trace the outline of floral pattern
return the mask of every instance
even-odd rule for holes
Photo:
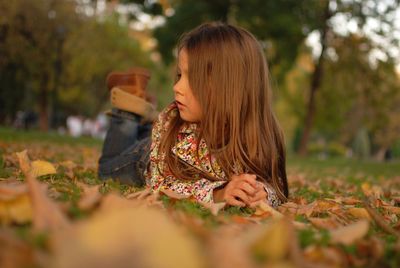
[[[183,125],[179,131],[176,142],[172,149],[172,153],[176,155],[181,160],[199,170],[199,173],[195,175],[195,180],[191,181],[181,180],[175,177],[169,170],[164,160],[166,155],[159,151],[161,138],[169,126],[171,119],[178,115],[178,110],[175,103],[171,103],[160,115],[154,124],[152,134],[152,142],[150,156],[150,163],[145,173],[146,183],[154,192],[163,189],[171,190],[182,195],[193,196],[197,201],[206,203],[213,202],[213,190],[227,183],[228,179],[216,159],[208,151],[205,140],[201,139],[199,143],[198,158],[196,157],[197,143],[197,129],[198,125],[195,123],[187,123]],[[280,204],[280,202],[273,187],[268,184],[263,184],[268,195],[267,202],[274,207]],[[205,173],[216,180],[210,180],[200,176]]]

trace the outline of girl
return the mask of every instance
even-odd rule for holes
[[[285,167],[285,153],[283,136],[272,110],[267,64],[260,45],[254,36],[242,28],[220,23],[206,23],[183,35],[178,46],[178,63],[176,81],[173,88],[176,100],[160,113],[153,126],[150,140],[150,122],[154,116],[153,109],[143,108],[143,99],[120,89],[125,84],[137,85],[137,81],[144,81],[145,74],[135,71],[125,74],[113,74],[121,78],[110,85],[113,106],[111,124],[104,144],[102,157],[99,162],[99,174],[101,178],[113,177],[123,182],[139,185],[145,183],[154,191],[168,189],[183,195],[194,197],[199,202],[224,202],[233,206],[255,206],[260,202],[265,200],[274,207],[285,201],[288,196],[288,190]],[[127,84],[124,78],[130,75],[137,78]]]

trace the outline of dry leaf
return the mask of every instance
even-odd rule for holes
[[[210,210],[211,214],[215,216],[217,216],[220,210],[224,208],[226,206],[226,202],[212,203],[208,203],[200,202],[201,205]]]
[[[281,218],[281,219],[276,220],[265,226],[263,231],[258,235],[258,239],[253,242],[250,248],[255,255],[259,256],[263,256],[271,260],[279,260],[284,258],[289,252],[289,241],[291,238],[289,234],[288,226],[285,219]]]
[[[83,183],[79,182],[78,181],[77,185],[83,189],[83,195],[78,202],[78,207],[82,210],[87,210],[85,211],[92,209],[95,205],[99,203],[102,197],[102,195],[99,191],[100,185],[93,186],[89,186]]]
[[[147,267],[172,268],[179,267],[196,268],[205,267],[204,259],[199,250],[196,241],[183,229],[170,220],[166,214],[151,208],[140,206],[135,208],[129,207],[124,208],[116,207],[111,210],[104,210],[97,213],[86,221],[79,224],[69,232],[62,235],[55,242],[54,261],[50,267],[63,268],[68,267]]]
[[[13,233],[6,229],[0,229],[0,243],[1,247],[0,254],[0,263],[2,268],[31,267],[37,267],[37,261],[35,257],[34,250],[31,245],[26,242],[16,238],[16,237]]]
[[[33,224],[35,229],[40,230],[45,230],[47,229],[56,230],[60,228],[67,227],[69,224],[67,219],[57,206],[52,200],[47,197],[46,191],[47,187],[42,187],[43,184],[39,183],[31,170],[31,164],[27,154],[27,150],[17,153],[21,169],[25,175],[29,190],[30,199],[32,204],[33,212]]]
[[[69,160],[65,161],[64,161],[60,163],[59,164],[65,168],[65,173],[71,180],[74,176],[74,171],[73,171],[77,166],[73,161]]]
[[[349,245],[353,243],[357,240],[363,237],[367,234],[369,227],[369,222],[366,220],[361,220],[359,221],[351,224],[331,231],[330,233],[331,239],[332,242],[336,243],[340,243],[345,245]]]
[[[323,229],[329,229],[327,230],[339,228],[338,227],[341,225],[334,219],[332,218],[321,218],[311,217],[307,219],[315,226],[315,227]]]
[[[393,213],[399,215],[400,215],[400,207],[390,206],[383,206],[384,209],[391,213]]]
[[[268,215],[268,217],[270,216],[275,219],[279,219],[284,217],[283,214],[273,208],[266,202],[260,202],[256,208],[254,215],[258,216],[265,215],[263,216]]]
[[[206,246],[207,252],[210,257],[210,263],[212,263],[212,267],[219,268],[229,268],[234,267],[247,268],[251,268],[256,267],[253,263],[248,249],[246,243],[243,242],[243,235],[242,230],[235,225],[227,225],[217,229],[209,235],[209,239]]]
[[[38,160],[31,162],[31,170],[32,174],[34,177],[38,177],[51,174],[56,174],[56,170],[54,166],[50,163],[46,161]]]
[[[358,219],[364,219],[371,220],[371,217],[368,212],[365,208],[354,208],[356,207],[347,209],[347,212],[353,216],[354,217]]]
[[[0,183],[0,200],[2,201],[6,201],[11,200],[15,198],[20,195],[26,194],[28,193],[28,189],[27,184],[19,181],[5,181]]]
[[[32,219],[32,207],[28,193],[26,193],[16,197],[13,199],[5,201],[0,199],[0,221],[4,224],[17,223],[21,224],[30,222]]]

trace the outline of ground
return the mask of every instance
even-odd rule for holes
[[[289,155],[287,171],[290,191],[290,201],[275,210],[267,206],[261,206],[256,209],[202,205],[168,192],[155,195],[142,188],[135,188],[110,181],[100,181],[96,174],[97,161],[101,148],[101,141],[88,138],[77,139],[30,131],[26,132],[0,128],[0,243],[2,247],[0,258],[0,267],[81,267],[89,266],[150,267],[400,267],[400,161],[381,163],[343,159],[331,159],[297,158]]]

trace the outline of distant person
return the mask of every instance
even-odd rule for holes
[[[83,124],[82,119],[78,116],[71,115],[67,117],[67,121],[66,121],[68,132],[72,137],[79,137],[82,135],[83,131]]]
[[[187,196],[191,195],[199,202],[225,202],[229,205],[253,207],[265,200],[274,207],[287,200],[288,190],[285,166],[285,152],[283,136],[272,110],[270,89],[267,64],[260,44],[252,34],[242,28],[216,22],[203,24],[183,36],[178,46],[178,63],[174,87],[175,101],[169,105],[156,117],[156,111],[146,96],[145,88],[150,75],[146,70],[136,69],[123,73],[112,73],[108,76],[107,83],[111,93],[112,110],[110,126],[103,147],[102,155],[99,161],[99,176],[105,179],[110,177],[126,183],[138,186],[145,184],[154,191],[165,189]]]

